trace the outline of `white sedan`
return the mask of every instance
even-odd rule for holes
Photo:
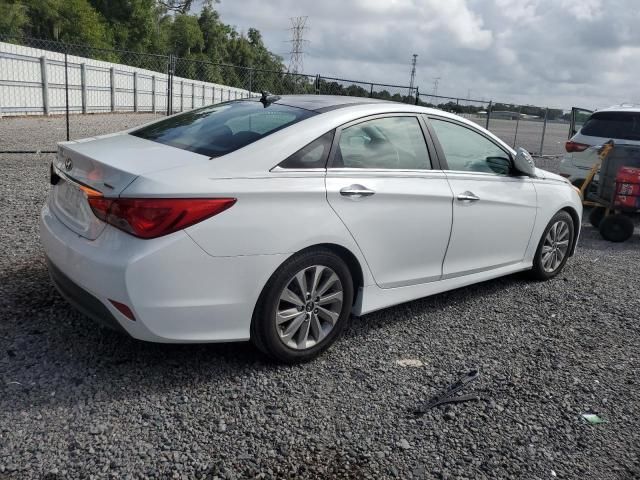
[[[351,314],[360,315],[407,301],[524,270],[543,280],[557,275],[576,248],[582,213],[580,194],[563,178],[536,168],[525,150],[515,151],[491,133],[463,118],[433,109],[355,97],[303,95],[278,97],[265,95],[260,99],[248,99],[214,105],[173,116],[134,130],[61,144],[51,170],[51,192],[41,214],[41,236],[52,280],[63,296],[88,316],[139,339],[157,342],[208,342],[252,340],[257,347],[282,362],[304,361],[318,355],[337,338]]]

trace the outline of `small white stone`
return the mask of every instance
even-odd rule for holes
[[[399,359],[394,362],[398,365],[405,367],[411,367],[418,368],[424,366],[423,362],[417,359]]]

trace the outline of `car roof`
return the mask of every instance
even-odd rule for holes
[[[640,113],[640,104],[633,104],[629,103],[625,104],[615,105],[598,110],[593,113],[608,112],[625,112]]]
[[[356,105],[360,105],[376,103],[386,103],[390,104],[397,103],[386,100],[364,97],[333,95],[323,95],[307,94],[305,95],[285,95],[279,96],[273,103],[299,108],[321,113],[340,108]]]

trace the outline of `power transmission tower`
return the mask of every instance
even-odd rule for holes
[[[410,80],[409,92],[409,96],[412,96],[414,88],[415,77],[416,69],[417,58],[418,54],[413,54],[412,62],[412,66]]]
[[[437,96],[438,86],[439,80],[442,78],[440,77],[434,77],[434,82],[433,95],[436,96]]]
[[[299,17],[290,17],[291,27],[291,39],[289,42],[291,43],[290,58],[288,69],[288,72],[295,74],[303,72],[303,63],[304,45],[309,42],[303,38],[305,31],[309,31],[307,25],[308,16],[301,16]]]

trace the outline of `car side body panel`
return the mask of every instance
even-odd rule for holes
[[[135,198],[233,197],[238,200],[230,209],[181,231],[150,240],[136,238],[108,224],[95,239],[84,238],[71,230],[45,204],[41,217],[41,238],[47,257],[72,281],[103,303],[127,332],[135,338],[159,342],[208,342],[249,339],[253,312],[261,292],[271,276],[292,254],[316,245],[337,245],[353,253],[362,271],[362,288],[357,292],[353,313],[359,315],[407,301],[530,268],[542,231],[552,216],[561,208],[572,208],[581,216],[580,197],[560,178],[540,171],[539,178],[529,180],[537,196],[535,222],[529,234],[531,238],[521,261],[500,267],[500,261],[483,271],[439,280],[438,258],[443,258],[451,228],[453,194],[445,172],[435,170],[409,175],[412,188],[417,188],[420,176],[436,176],[439,183],[437,199],[444,210],[438,215],[438,231],[430,232],[425,228],[411,228],[396,232],[386,231],[398,227],[399,223],[376,224],[374,214],[370,226],[359,224],[365,235],[375,238],[383,227],[385,234],[419,235],[415,242],[438,241],[438,251],[428,260],[429,268],[423,268],[425,259],[419,258],[414,266],[404,257],[402,271],[392,272],[394,257],[384,259],[385,249],[373,249],[374,258],[370,259],[347,224],[351,221],[336,214],[327,198],[327,170],[284,170],[276,167],[280,162],[320,136],[349,122],[372,115],[399,113],[423,113],[447,117],[481,130],[511,153],[516,153],[497,138],[471,122],[449,114],[411,105],[379,102],[331,110],[276,132],[241,149],[218,158],[211,158],[149,141],[149,150],[144,149],[144,140],[127,138],[127,133],[116,134],[95,142],[68,147],[100,158],[96,166],[115,165],[126,171],[132,160],[114,158],[135,143],[135,155],[146,156],[138,169],[130,172],[119,196]],[[377,282],[369,266],[373,259],[387,271],[386,281]],[[110,300],[125,303],[134,313],[136,321],[129,320],[111,304]],[[117,145],[122,140],[122,149],[102,149],[100,145]],[[403,215],[400,204],[386,213]],[[417,215],[420,208],[413,208],[411,215]]]

